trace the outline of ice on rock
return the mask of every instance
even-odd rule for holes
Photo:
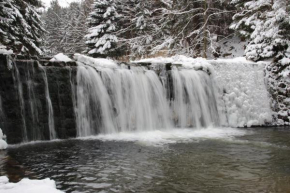
[[[3,193],[41,193],[64,193],[61,191],[56,189],[56,185],[54,180],[50,180],[49,178],[42,180],[36,180],[22,179],[20,182],[16,183],[9,183],[9,181],[7,177],[5,176],[0,176],[0,192]]]
[[[255,63],[248,61],[244,58],[237,58],[233,59],[221,59],[209,62],[213,65],[215,70],[214,72],[220,98],[219,101],[219,107],[222,117],[222,124],[233,127],[247,127],[263,125],[272,122],[272,117],[273,113],[270,107],[270,100],[264,79],[264,70],[266,63]]]
[[[6,141],[3,140],[4,136],[2,131],[0,127],[0,150],[6,149],[8,147],[8,143],[7,145]]]

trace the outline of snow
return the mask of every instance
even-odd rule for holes
[[[0,44],[0,54],[6,55],[10,55],[14,53],[13,52],[12,50],[7,50],[6,46]]]
[[[9,183],[9,181],[7,177],[5,176],[1,176],[0,179],[0,192],[3,193],[41,193],[64,193],[61,191],[56,189],[56,185],[54,180],[50,180],[49,178],[42,180],[36,180],[22,179],[20,182],[16,183]]]
[[[53,57],[50,61],[54,62],[55,61],[70,62],[72,61],[70,58],[62,53],[60,53],[54,56]]]
[[[280,62],[283,66],[290,65],[290,58],[285,58],[287,57],[283,58]]]
[[[8,143],[7,145],[6,141],[5,141],[2,139],[6,136],[4,136],[2,131],[0,127],[0,150],[6,149],[8,147]]]
[[[208,61],[213,61],[221,63],[231,63],[236,64],[240,63],[247,64],[253,64],[255,63],[251,61],[246,59],[245,57],[235,57],[237,58],[225,59],[221,58],[216,60],[210,60]]]
[[[68,7],[70,3],[75,2],[81,2],[81,0],[58,0],[59,3],[61,7]],[[52,0],[41,0],[46,8],[47,8],[51,6],[51,1],[54,1]]]
[[[234,59],[221,59],[209,62],[214,66],[214,74],[217,86],[218,86],[219,100],[219,110],[221,115],[223,125],[234,127],[247,127],[264,125],[272,122],[272,117],[273,113],[270,107],[270,100],[265,82],[264,74],[265,62],[256,63],[248,61],[243,58],[236,58]]]
[[[238,37],[234,35],[223,39],[217,42],[217,49],[216,50],[219,54],[218,58],[228,58],[228,59],[232,58],[243,57],[244,55],[245,49],[244,49],[248,43],[248,41],[243,41]],[[213,55],[212,50],[213,49],[208,49],[207,54],[208,58],[211,59],[217,58],[217,57]]]
[[[74,57],[74,58],[77,62],[80,65],[84,64],[89,65],[93,67],[100,67],[113,68],[117,68],[118,66],[118,64],[114,61],[110,59],[98,58],[94,58],[87,56],[79,54],[75,54]]]
[[[198,69],[202,68],[207,70],[211,70],[212,67],[210,63],[206,59],[202,58],[193,58],[182,55],[175,55],[177,56],[168,57],[164,57],[150,58],[133,61],[131,61],[132,64],[145,63],[150,63],[154,66],[155,65],[160,65],[158,64],[165,65],[171,63],[172,65],[176,65],[181,67],[185,69]]]

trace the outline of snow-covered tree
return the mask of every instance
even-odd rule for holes
[[[120,29],[117,33],[119,39],[122,44],[126,44],[131,54],[142,56],[152,54],[150,55],[160,54],[164,55],[177,54],[184,54],[192,56],[202,56],[206,57],[206,52],[209,50],[216,53],[217,41],[223,37],[229,34],[228,26],[231,22],[231,16],[233,12],[233,6],[229,5],[227,0],[207,0],[195,1],[181,0],[177,1],[171,0],[150,0],[146,1],[138,0],[119,0],[119,7],[121,16]]]
[[[284,28],[286,27],[289,22],[289,14],[286,9],[289,4],[289,0],[246,0],[235,0],[231,1],[240,9],[238,13],[233,16],[234,23],[230,27],[235,30],[242,36],[249,39],[250,41],[245,51],[246,57],[249,59],[256,61],[261,59],[270,58],[274,57],[281,54],[280,52],[286,51],[289,44],[289,38],[287,41],[287,34]]]
[[[229,34],[228,27],[230,20],[230,16],[233,12],[232,7],[227,4],[227,1],[217,0],[205,0],[195,1],[181,0],[179,1],[175,1],[172,5],[172,9],[168,9],[163,11],[166,17],[170,18],[169,22],[172,23],[171,32],[173,39],[172,43],[173,49],[177,50],[177,52],[193,56],[200,56],[207,57],[207,51],[216,52],[216,44],[218,40],[225,36]]]
[[[61,52],[66,54],[83,53],[86,49],[84,34],[86,34],[88,29],[86,24],[88,16],[91,11],[93,0],[84,0],[80,3],[76,2],[72,2],[68,7],[61,7],[58,2],[58,0],[51,1],[51,5],[46,12],[45,11],[42,18],[45,24],[45,29],[47,32],[45,37],[46,41],[46,48],[47,54],[56,54]]]
[[[88,32],[86,36],[87,40],[86,43],[88,47],[87,52],[91,57],[97,57],[116,56],[117,52],[117,48],[116,50],[118,40],[116,35],[114,34],[117,29],[117,25],[118,14],[116,10],[116,5],[114,0],[95,0],[93,5],[93,9],[88,20],[89,27]]]
[[[63,47],[61,44],[62,34],[63,21],[62,18],[62,9],[59,4],[57,0],[53,0],[52,2],[51,0],[51,5],[48,9],[43,15],[43,20],[45,24],[44,26],[47,33],[45,36],[45,48],[47,52],[47,54],[56,54],[62,52],[64,52]]]
[[[119,0],[117,5],[118,11],[120,15],[119,25],[119,29],[116,34],[117,34],[119,41],[119,46],[123,48],[120,50],[126,50],[126,54],[128,54],[133,57],[136,56],[144,56],[153,52],[152,48],[160,44],[167,39],[166,31],[160,27],[163,27],[162,22],[165,18],[161,18],[161,7],[167,6],[160,1],[152,0],[145,1],[139,0]]]
[[[41,55],[43,52],[41,45],[43,40],[42,36],[45,31],[42,25],[43,25],[38,12],[35,10],[42,4],[37,0],[6,0],[0,2],[0,43],[12,49],[16,53],[21,53],[33,55]]]

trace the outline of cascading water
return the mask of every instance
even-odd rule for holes
[[[211,77],[207,73],[203,71],[189,70],[179,70],[176,68],[174,68],[171,73],[172,74],[174,99],[172,102],[172,107],[175,121],[179,127],[194,127],[198,128],[202,127],[206,127],[219,124],[219,118],[217,109],[216,98],[213,86],[214,85]]]
[[[93,135],[99,132],[104,133],[111,133],[123,131],[139,131],[162,128],[170,128],[172,124],[170,118],[170,114],[169,107],[164,94],[162,85],[157,76],[154,72],[138,68],[130,70],[124,69],[101,69],[100,72],[89,66],[80,66],[78,70],[77,79],[77,115],[78,135],[81,136]]]
[[[34,82],[34,78],[35,72],[34,65],[31,65],[31,68],[27,67],[29,66],[29,62],[27,62],[25,75],[26,79],[27,86],[28,92],[28,100],[30,109],[30,113],[29,116],[31,117],[32,121],[31,128],[32,132],[31,136],[32,140],[37,140],[42,139],[42,135],[39,126],[39,114],[37,104],[37,100],[35,90]]]
[[[19,101],[20,105],[21,116],[23,124],[22,135],[23,142],[27,142],[28,140],[27,130],[26,123],[26,117],[25,106],[23,94],[23,90],[22,83],[20,77],[19,71],[17,65],[14,65],[15,68],[14,69],[13,77],[15,85],[16,89],[17,87]]]
[[[49,139],[56,139],[57,137],[54,124],[54,117],[51,99],[50,96],[46,71],[44,67],[42,67],[38,62],[37,67],[34,66],[34,61],[21,61],[21,67],[20,67],[14,63],[13,66],[13,76],[15,87],[17,90],[20,108],[22,124],[22,141],[24,142],[40,140],[44,139],[44,131],[41,125],[45,118],[42,117],[42,119],[38,116],[47,116],[49,133]],[[40,97],[44,93],[46,101],[46,106],[41,104]],[[36,68],[42,70],[40,73],[36,72]],[[43,108],[47,109],[47,113],[43,113]],[[44,90],[40,89],[42,84],[44,84]]]
[[[176,127],[194,127],[199,128],[214,125],[218,125],[219,121],[216,99],[211,78],[205,71],[187,70],[178,70],[176,67],[170,74],[165,77],[165,82],[170,81],[166,79],[172,78],[174,96],[171,98],[166,97],[166,93],[171,92],[166,84],[162,83],[155,71],[146,69],[142,67],[132,67],[129,69],[119,67],[111,68],[100,68],[93,66],[81,64],[78,68],[77,77],[76,109],[77,115],[77,126],[78,136],[87,136],[99,133],[107,134],[109,133],[139,131],[158,130]]]
[[[48,114],[48,122],[49,132],[50,140],[58,138],[57,137],[57,135],[55,129],[54,116],[52,104],[49,91],[47,76],[46,69],[39,64],[39,67],[42,71],[43,78],[45,85],[45,94],[47,106]]]

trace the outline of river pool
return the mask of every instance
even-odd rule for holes
[[[154,193],[189,192],[215,192],[219,193],[228,192],[278,192],[285,193],[290,192],[290,127],[274,128],[265,128],[236,129],[228,128],[213,128],[196,130],[192,129],[177,129],[162,131],[152,131],[137,133],[122,133],[111,135],[103,135],[78,139],[60,140],[49,142],[34,142],[26,144],[10,146],[6,151],[0,151],[0,176],[7,175],[12,182],[16,182],[25,177],[36,179],[50,178],[56,181],[58,189],[68,192],[103,192],[150,192]]]

